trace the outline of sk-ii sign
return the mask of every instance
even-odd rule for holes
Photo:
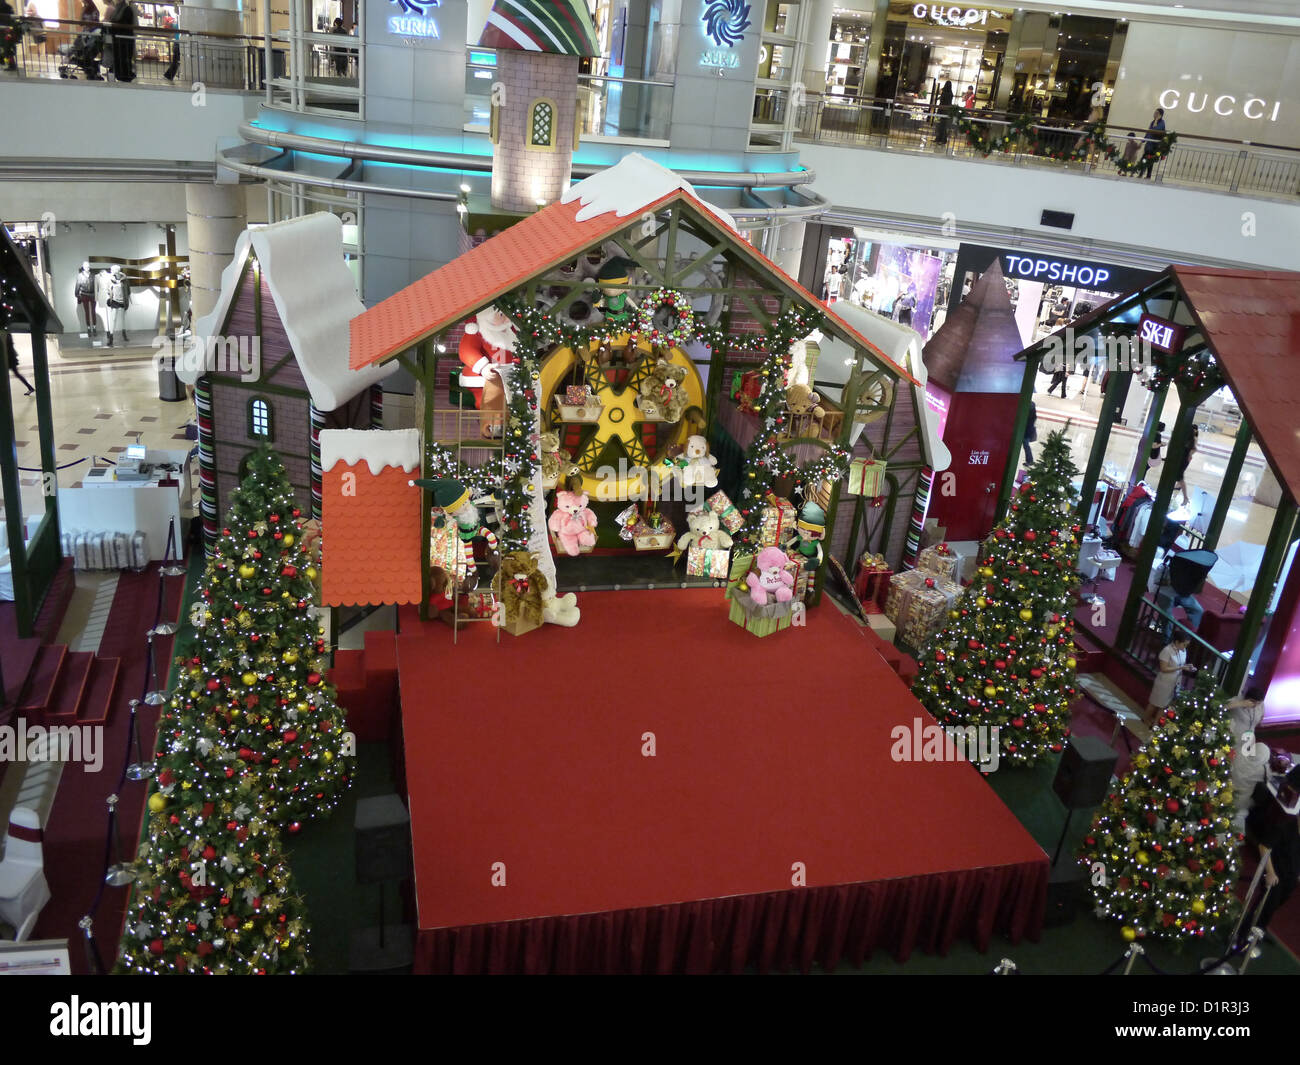
[[[432,11],[440,6],[441,0],[390,0],[399,6],[404,14],[389,16],[387,23],[388,32],[397,36],[439,39],[440,35],[436,21],[430,15]]]
[[[1144,313],[1139,320],[1139,337],[1141,341],[1161,351],[1175,355],[1181,347],[1186,330],[1180,326],[1149,314]]]

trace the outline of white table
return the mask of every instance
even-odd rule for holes
[[[114,467],[97,467],[88,472],[80,488],[61,489],[58,496],[61,529],[65,532],[145,533],[150,561],[165,558],[169,527],[174,523],[176,534],[175,555],[182,554],[187,519],[192,516],[192,488],[187,460],[189,450],[148,450],[143,462],[156,468],[148,478],[136,481],[117,481]],[[175,485],[161,485],[164,480],[176,481]]]

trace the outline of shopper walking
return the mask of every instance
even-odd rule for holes
[[[129,83],[135,79],[135,52],[136,48],[135,31],[137,20],[135,9],[129,0],[117,0],[108,17],[112,38],[112,68],[116,81]]]
[[[349,50],[341,47],[331,48],[331,57],[336,75],[342,78],[348,74]],[[335,18],[330,33],[337,35],[347,36],[348,32],[344,25],[342,18]]]
[[[34,393],[34,388],[28,380],[22,375],[20,371],[17,351],[10,333],[5,330],[1,331],[3,335],[3,344],[5,351],[5,358],[9,372],[23,384],[26,390],[25,394],[29,396]]]
[[[1036,427],[1036,405],[1031,401],[1029,405],[1029,412],[1022,443],[1025,457],[1026,466],[1032,466],[1034,459],[1033,453],[1030,445],[1037,440]]]
[[[1135,132],[1130,131],[1127,135],[1120,163],[1116,168],[1121,176],[1128,176],[1135,173],[1142,147],[1142,142],[1137,139]]]
[[[1165,134],[1164,109],[1158,107],[1153,114],[1153,119],[1144,137],[1144,164],[1145,170],[1144,177],[1150,180],[1157,160],[1157,154]]]
[[[1181,460],[1178,478],[1174,488],[1181,491],[1183,499],[1183,505],[1187,506],[1190,502],[1186,484],[1186,472],[1192,456],[1196,453],[1199,440],[1199,428],[1193,424],[1191,428],[1191,435]]]
[[[954,90],[951,80],[946,80],[941,90],[939,99],[940,117],[936,139],[936,145],[942,145],[947,143],[949,134],[950,117],[949,113],[954,103]]]
[[[170,12],[164,12],[162,24],[163,29],[171,32],[169,44],[170,53],[168,66],[164,72],[164,78],[170,82],[175,78],[178,72],[181,60],[180,53],[180,34],[176,18]]]
[[[962,107],[967,110],[973,110],[975,105],[975,91],[973,86],[968,86],[963,98]]]

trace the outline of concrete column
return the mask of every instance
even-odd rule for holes
[[[227,39],[225,35],[239,35],[242,31],[238,0],[188,0],[179,7],[179,28],[190,35],[182,37],[183,52],[179,81],[201,82],[209,86],[244,88],[244,43]],[[222,34],[218,38],[207,34]]]
[[[230,262],[238,236],[246,225],[243,187],[236,185],[209,185],[190,183],[186,185],[187,230],[191,276],[191,309],[194,321],[213,310],[220,290],[222,272]]]
[[[806,223],[799,221],[793,221],[778,226],[770,240],[769,258],[791,277],[798,278],[803,252]]]
[[[808,93],[819,95],[825,92],[831,26],[836,0],[811,0],[810,12],[806,24],[806,28],[803,70],[799,77]]]

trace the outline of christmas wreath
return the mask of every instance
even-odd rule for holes
[[[668,342],[675,346],[679,346],[695,338],[694,311],[689,299],[681,291],[660,287],[644,300],[638,309],[636,327],[638,332],[652,343]],[[671,310],[675,320],[671,329],[660,329],[654,325],[655,312],[665,307]]]

